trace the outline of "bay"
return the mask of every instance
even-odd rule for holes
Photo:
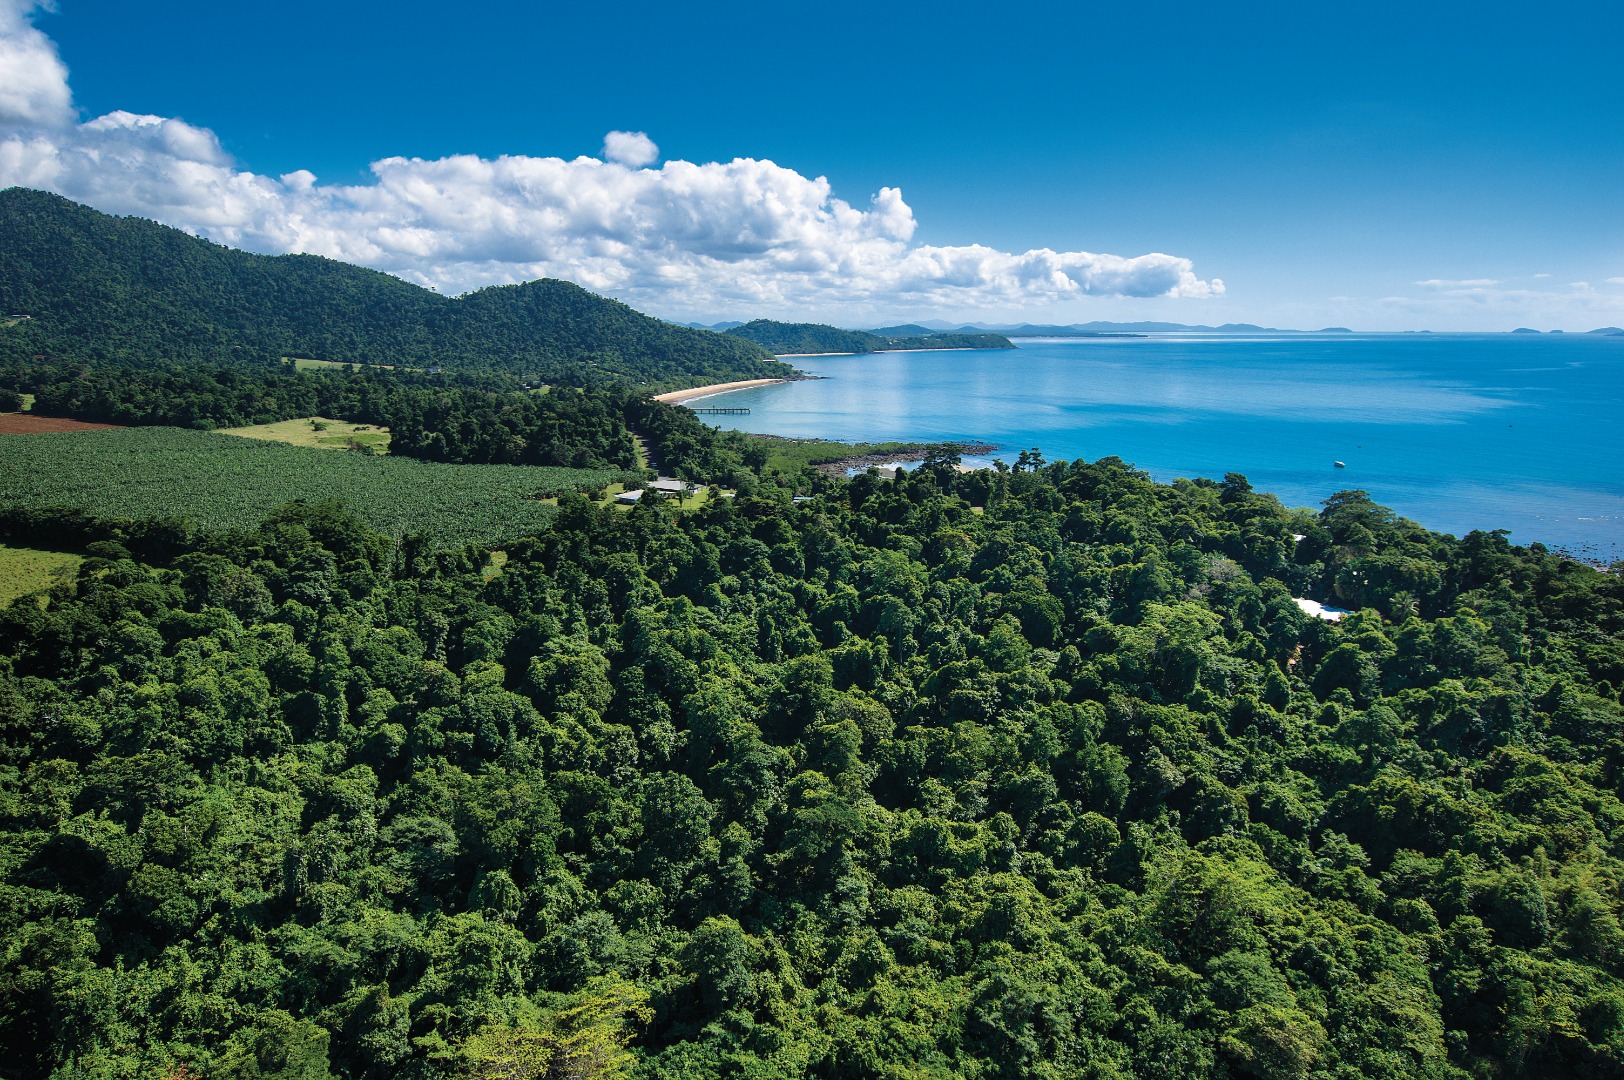
[[[1461,334],[1233,336],[1179,334],[1128,338],[1022,339],[1016,351],[909,352],[797,358],[798,367],[824,378],[734,392],[714,404],[751,408],[749,415],[706,418],[756,433],[853,441],[976,439],[996,444],[1005,461],[1035,446],[1050,460],[1118,456],[1162,480],[1239,472],[1289,505],[1315,507],[1335,491],[1355,488],[1427,527],[1459,535],[1474,529],[1507,529],[1514,543],[1540,542],[1588,559],[1624,558],[1624,430],[1617,415],[1624,396],[1624,336]]]

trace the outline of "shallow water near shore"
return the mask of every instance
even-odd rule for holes
[[[1256,336],[1157,335],[1138,338],[1024,339],[1017,351],[914,352],[801,358],[797,366],[824,379],[742,390],[714,400],[752,409],[750,415],[706,417],[724,426],[759,433],[852,441],[976,439],[996,443],[1005,459],[1039,446],[1049,460],[1118,456],[1162,480],[1239,472],[1289,505],[1316,506],[1334,491],[1355,488],[1430,528],[1459,535],[1474,529],[1508,529],[1515,543],[1541,542],[1590,559],[1624,558],[1624,429],[1617,416],[1624,399],[1624,336],[1407,334]]]

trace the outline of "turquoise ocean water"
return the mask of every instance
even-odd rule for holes
[[[1508,528],[1515,543],[1540,542],[1591,558],[1624,558],[1624,338],[1577,335],[1404,335],[1197,336],[1021,340],[1017,351],[918,352],[798,358],[794,364],[825,379],[738,391],[704,404],[750,407],[749,416],[706,418],[744,431],[848,441],[977,439],[999,445],[1001,458],[1038,446],[1050,460],[1118,456],[1162,480],[1238,472],[1292,506],[1315,506],[1334,491],[1353,487],[1430,528],[1459,535],[1472,529]]]

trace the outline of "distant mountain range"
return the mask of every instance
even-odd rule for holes
[[[1016,347],[1005,336],[986,332],[937,332],[921,326],[892,327],[874,331],[841,329],[827,324],[778,322],[771,320],[755,320],[729,328],[725,333],[754,342],[779,355],[830,353],[870,353],[893,350],[1007,349]]]

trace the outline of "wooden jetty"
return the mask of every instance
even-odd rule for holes
[[[701,414],[749,414],[751,410],[747,407],[690,407],[691,411]]]

